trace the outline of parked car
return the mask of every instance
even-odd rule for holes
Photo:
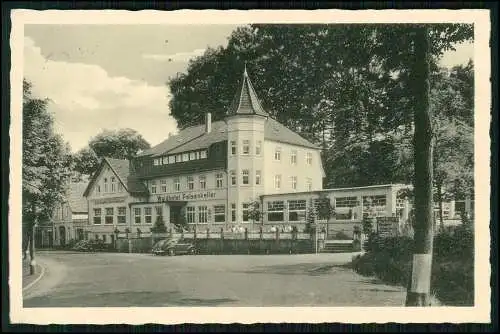
[[[166,239],[163,239],[159,241],[153,246],[152,251],[152,255],[168,255],[170,256],[187,254],[191,255],[196,253],[195,246],[191,243],[187,242],[184,240],[177,238],[170,238]]]

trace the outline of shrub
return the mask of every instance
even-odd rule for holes
[[[438,299],[446,305],[466,306],[474,304],[474,245],[473,230],[470,225],[462,225],[434,237],[434,251],[431,284]],[[360,274],[368,276],[374,275],[388,283],[406,286],[409,279],[413,249],[413,239],[406,236],[380,239],[373,232],[369,237],[367,251],[364,255],[354,258],[352,262],[352,268]]]

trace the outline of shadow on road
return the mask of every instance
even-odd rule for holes
[[[68,293],[54,297],[49,295],[31,298],[23,302],[23,307],[29,308],[32,307],[125,307],[157,307],[180,306],[216,306],[229,303],[236,302],[236,299],[222,298],[211,299],[203,298],[186,298],[177,291],[162,292],[144,291],[118,291],[116,292],[95,293],[95,294],[90,293],[84,296]]]
[[[336,271],[344,271],[344,269],[335,269],[337,265],[314,263],[305,263],[303,264],[284,265],[268,266],[264,266],[256,267],[255,269],[243,271],[243,273],[250,274],[266,274],[289,275],[299,275],[318,276],[328,274],[330,275]]]

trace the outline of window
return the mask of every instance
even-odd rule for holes
[[[268,221],[283,221],[284,219],[284,202],[282,201],[272,201],[267,203],[268,205]]]
[[[188,224],[194,224],[195,222],[195,207],[187,207],[186,210],[186,219]]]
[[[189,190],[193,190],[194,188],[194,177],[192,176],[188,176],[187,179],[187,185]]]
[[[218,223],[223,222],[225,222],[225,205],[215,205],[214,208],[214,222]]]
[[[234,222],[236,221],[236,205],[237,204],[233,203],[231,205],[231,221]]]
[[[126,224],[126,207],[118,207],[117,218],[117,223],[120,224]]]
[[[208,211],[207,206],[199,206],[198,209],[198,222],[201,223],[208,223]]]
[[[179,154],[177,155],[176,156],[176,163],[179,163],[183,161],[182,156],[183,155]]]
[[[275,175],[274,180],[275,189],[280,189],[281,185],[281,175]]]
[[[291,176],[290,178],[291,188],[295,190],[297,189],[297,177],[295,176]]]
[[[288,203],[288,220],[291,221],[305,221],[306,217],[306,200],[289,200]]]
[[[236,155],[237,150],[236,141],[232,141],[230,142],[231,148],[231,155]]]
[[[189,154],[187,153],[183,153],[182,156],[182,161],[185,162],[189,161]]]
[[[244,222],[248,222],[249,220],[249,204],[247,203],[243,203],[242,206],[242,216],[243,214],[242,221]]]
[[[335,207],[340,208],[352,207],[356,207],[358,204],[357,197],[337,197],[339,198],[335,198]]]
[[[168,156],[169,165],[170,164],[174,164],[176,162],[175,155],[172,155]]]
[[[232,169],[230,173],[231,177],[231,185],[234,185],[232,186],[236,185],[237,181],[236,174],[237,173],[233,170]]]
[[[157,193],[157,191],[156,180],[152,180],[151,183],[151,193],[153,194]]]
[[[111,192],[115,192],[116,190],[116,179],[115,177],[111,177]]]
[[[207,150],[204,150],[200,151],[200,159],[206,159],[207,157]]]
[[[296,165],[297,163],[297,152],[296,150],[292,150],[291,154],[290,161],[292,165]]]
[[[258,156],[262,155],[261,154],[261,148],[262,142],[260,141],[258,141],[256,142],[255,153]]]
[[[306,164],[308,165],[312,165],[312,154],[311,152],[307,152],[306,155]]]
[[[114,212],[113,208],[106,208],[105,211],[105,224],[113,224]]]
[[[312,189],[312,179],[310,178],[306,178],[306,187],[308,191],[311,191]]]
[[[95,208],[94,211],[94,215],[93,220],[94,224],[101,224],[101,218],[102,212],[101,208]]]
[[[99,184],[97,187],[97,193],[100,193],[101,191],[101,187]]]
[[[248,140],[243,140],[242,154],[245,155],[249,155],[250,153],[250,141]]]
[[[152,208],[150,207],[146,207],[144,208],[145,222],[147,224],[151,224],[152,222]]]
[[[246,170],[242,170],[242,184],[244,185],[248,185],[249,183],[249,170],[245,169]]]
[[[154,166],[160,165],[159,164],[159,159],[155,158],[153,161]]]
[[[200,177],[199,175],[199,181],[200,189],[206,189],[206,177],[205,175],[201,175]]]
[[[261,183],[261,171],[259,170],[256,171],[255,179],[255,183],[256,185],[260,185]]]
[[[108,179],[106,178],[104,178],[104,192],[107,193],[108,191]]]
[[[118,182],[118,192],[123,192],[123,186],[121,182]]]
[[[189,155],[189,160],[196,160],[196,154],[195,152],[191,152]]]
[[[167,180],[163,179],[160,181],[161,187],[161,191],[162,193],[166,193],[167,191]]]
[[[377,217],[378,216],[384,216],[385,214],[386,208],[386,204],[387,200],[386,195],[376,195],[372,196],[363,196],[362,201],[363,199],[363,216],[368,216],[370,212],[371,213],[375,213]]]
[[[161,206],[156,206],[155,209],[156,216],[157,218],[159,217],[163,217],[163,207]]]
[[[222,188],[223,186],[223,173],[217,173],[216,176],[216,187],[218,188]]]
[[[141,224],[141,208],[134,208],[134,214],[135,218],[134,220],[135,224]]]
[[[165,156],[161,159],[163,160],[163,164],[165,165],[169,163],[168,160],[168,156]]]
[[[281,149],[280,147],[276,147],[274,157],[275,161],[281,161]]]
[[[175,191],[180,191],[180,180],[181,179],[177,178],[175,180],[174,178],[174,183]]]

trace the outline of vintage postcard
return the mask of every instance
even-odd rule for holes
[[[341,10],[157,11],[13,10],[11,38],[11,128],[9,221],[10,313],[12,323],[45,324],[317,323],[445,323],[490,322],[490,122],[491,118],[490,55],[490,19],[488,10]]]

